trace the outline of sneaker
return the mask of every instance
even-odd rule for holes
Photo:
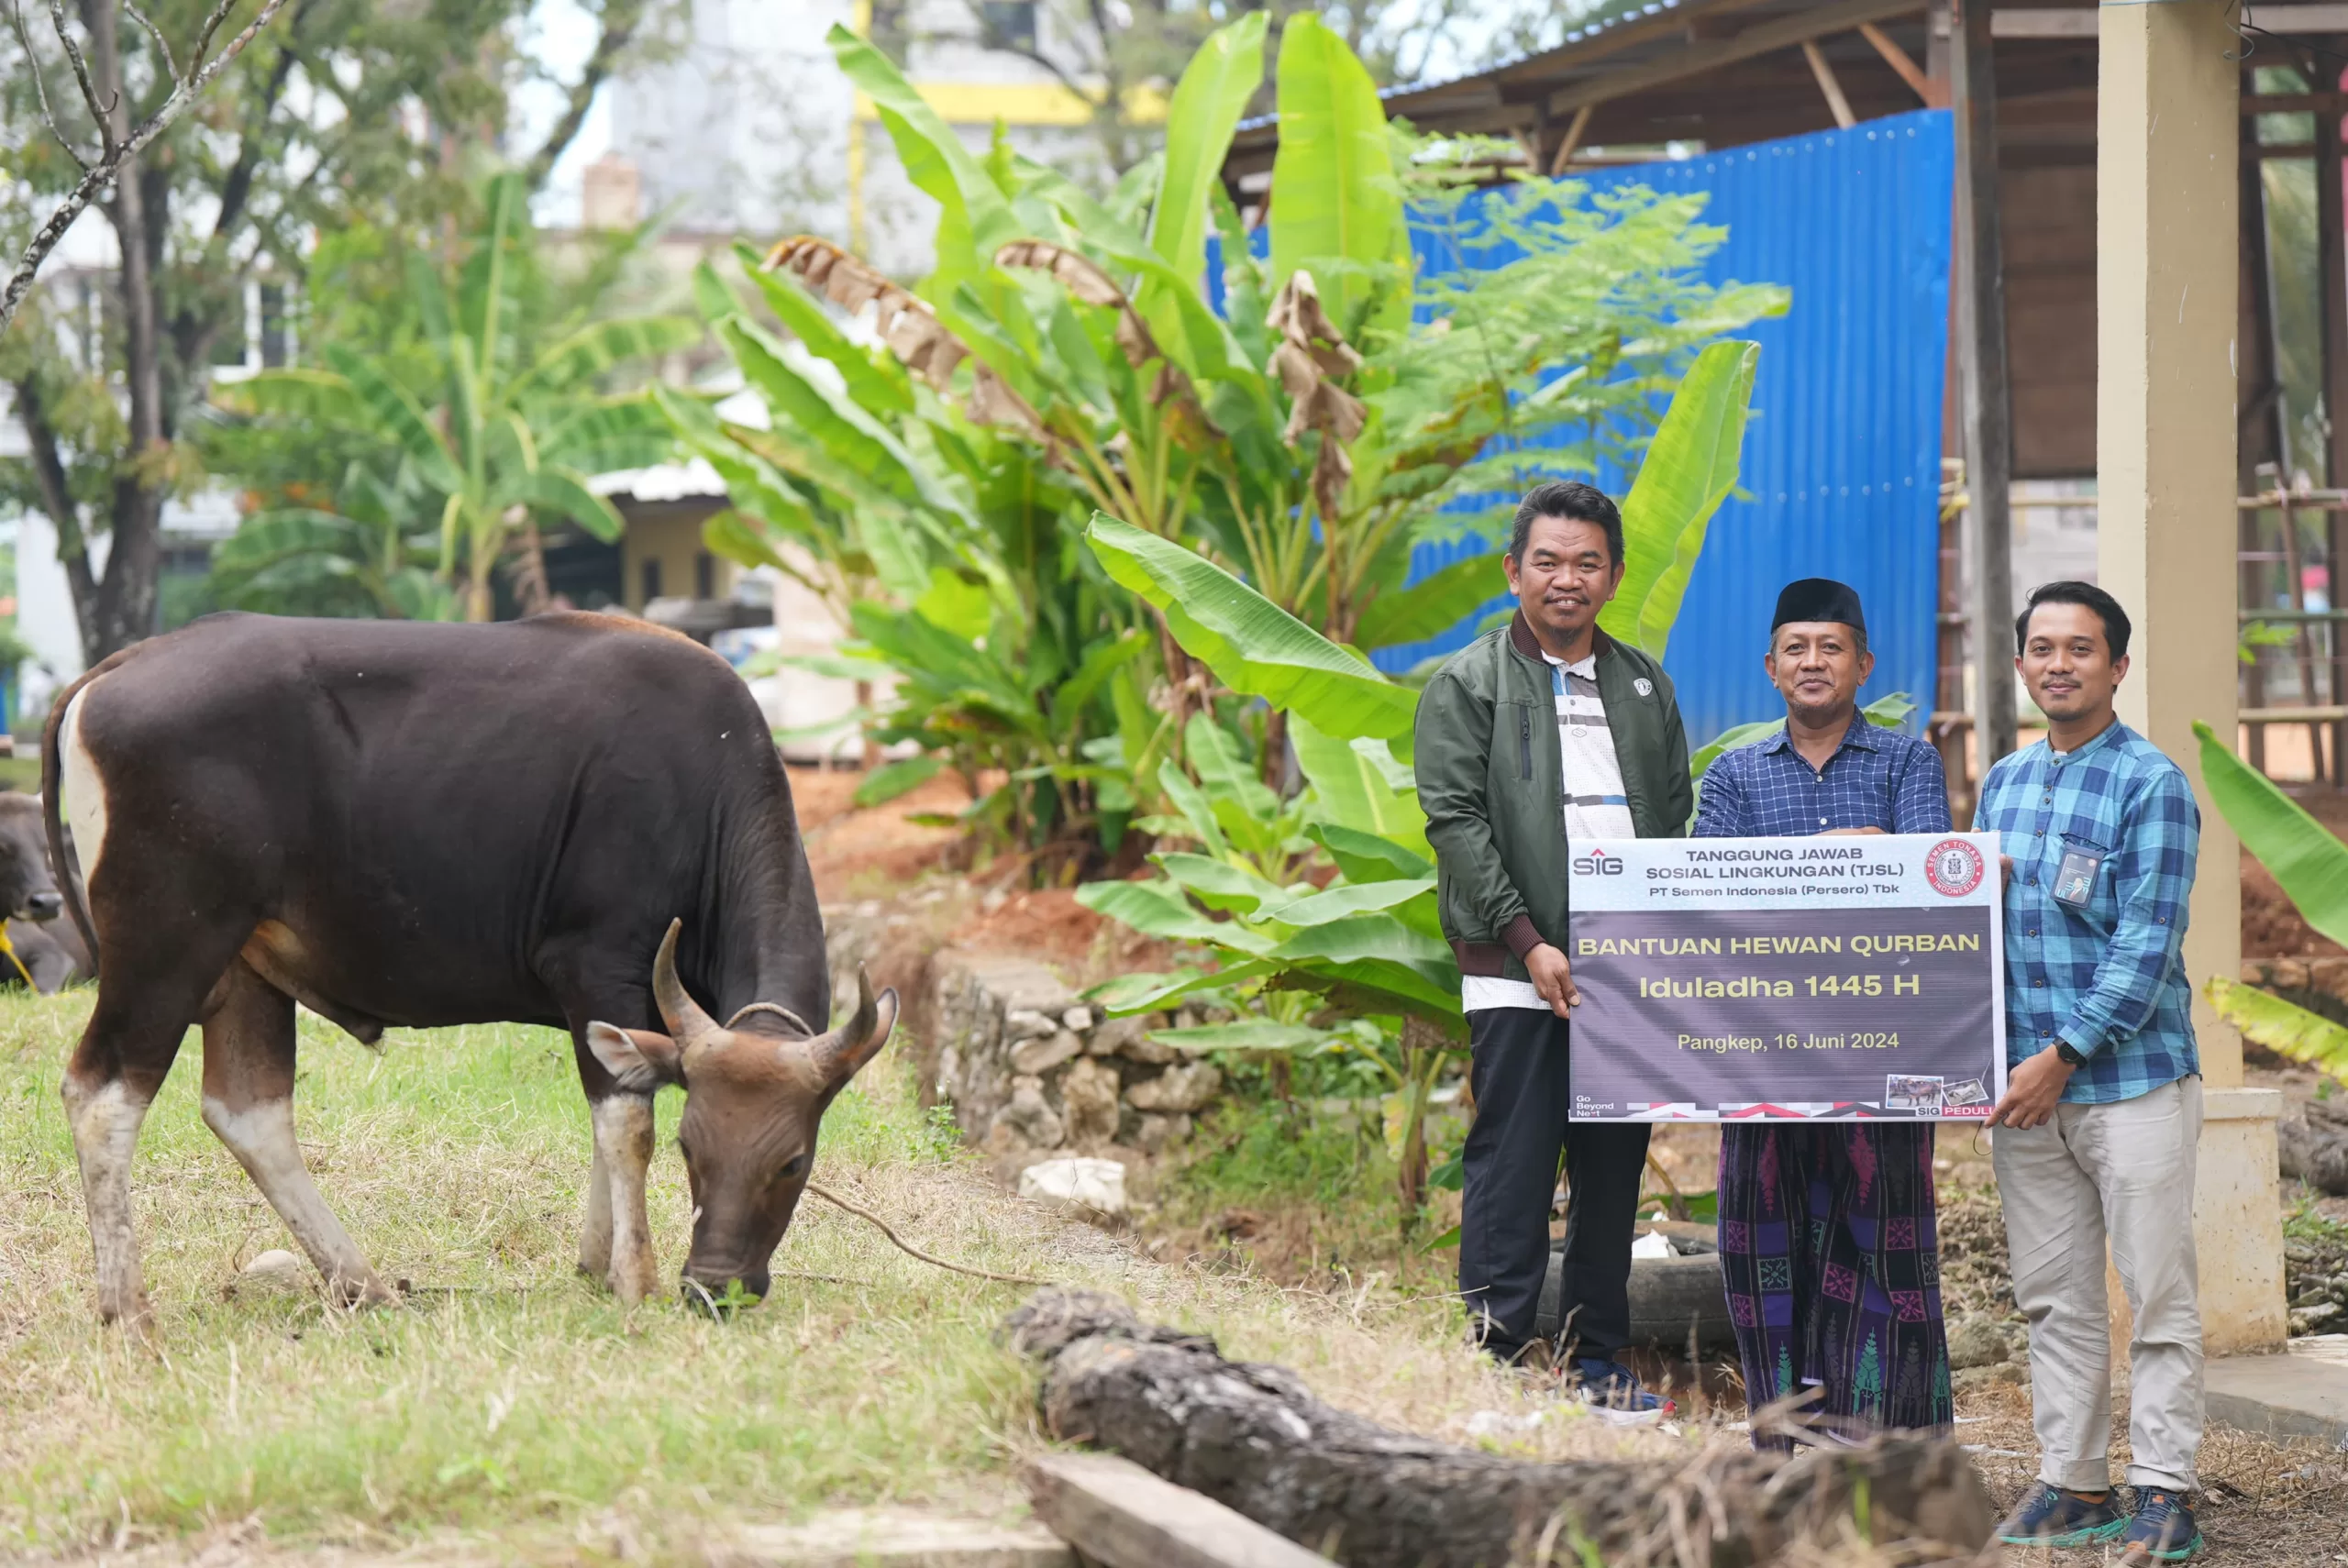
[[[1631,1369],[1608,1358],[1584,1358],[1573,1363],[1579,1398],[1609,1420],[1618,1424],[1641,1424],[1658,1420],[1677,1413],[1675,1401],[1645,1389]]]
[[[2102,1499],[2089,1500],[2042,1481],[1999,1529],[1998,1540],[2003,1544],[2043,1547],[2077,1547],[2110,1540],[2128,1528],[2129,1521],[2109,1492]]]
[[[2125,1565],[2181,1562],[2194,1556],[2205,1543],[2193,1515],[2178,1493],[2144,1487],[2139,1491],[2136,1511],[2120,1537],[2121,1547],[2119,1562]]]

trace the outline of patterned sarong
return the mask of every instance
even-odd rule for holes
[[[1718,1189],[1720,1245],[1727,1296],[1752,1409],[1816,1384],[1822,1393],[1802,1407],[1802,1419],[1854,1436],[1882,1428],[1948,1431],[1953,1422],[1951,1386],[1939,1282],[1931,1124],[1838,1121],[1816,1125],[1750,1124],[1723,1126]],[[1789,1447],[1786,1440],[1755,1438],[1757,1446]]]

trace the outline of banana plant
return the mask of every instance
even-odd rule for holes
[[[462,611],[454,593],[432,570],[437,542],[430,528],[417,528],[418,497],[399,495],[361,463],[352,463],[336,494],[337,510],[292,505],[262,509],[242,519],[236,533],[215,550],[211,569],[212,588],[222,602],[234,607],[273,612],[290,604],[313,614],[325,608],[353,615],[444,621],[458,619]]]
[[[2333,941],[2348,946],[2348,846],[2263,775],[2242,761],[2204,723],[2195,722],[2203,777],[2215,804],[2244,845],[2264,864],[2313,929]],[[2214,976],[2205,983],[2205,994],[2215,1010],[2247,1038],[2280,1055],[2337,1077],[2348,1078],[2348,1027],[2226,976]]]
[[[322,348],[324,366],[267,371],[217,393],[223,405],[248,415],[328,425],[361,439],[399,472],[393,488],[417,509],[410,524],[430,528],[437,538],[436,575],[459,594],[467,619],[488,620],[493,609],[492,574],[514,538],[536,519],[569,520],[605,542],[618,539],[623,521],[609,501],[591,491],[587,476],[599,470],[648,465],[672,450],[668,420],[647,395],[604,396],[594,384],[607,373],[693,346],[703,332],[690,318],[645,316],[591,321],[545,341],[536,339],[522,293],[535,256],[526,184],[510,173],[492,179],[484,193],[484,215],[458,270],[453,301],[438,272],[419,255],[409,259],[410,304],[421,315],[428,378],[417,383],[395,374],[379,356],[334,341]]]

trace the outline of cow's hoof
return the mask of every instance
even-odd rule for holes
[[[398,1305],[403,1300],[399,1294],[371,1275],[362,1281],[337,1280],[329,1283],[330,1297],[347,1310],[357,1311]]]

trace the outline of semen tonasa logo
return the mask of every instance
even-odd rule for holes
[[[1952,838],[1936,845],[1929,851],[1924,868],[1927,880],[1939,892],[1954,899],[1970,894],[1981,884],[1987,865],[1979,850],[1965,840]]]

